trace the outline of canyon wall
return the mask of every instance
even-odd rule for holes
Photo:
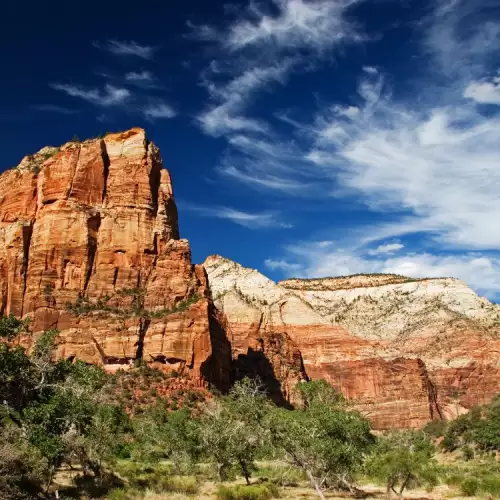
[[[70,142],[59,148],[46,147],[0,175],[0,312],[30,319],[31,335],[22,339],[27,347],[46,329],[59,329],[58,357],[102,364],[109,371],[127,367],[138,361],[161,364],[165,369],[178,371],[200,386],[212,384],[224,391],[238,378],[258,375],[277,404],[294,405],[294,385],[310,379],[326,379],[364,412],[378,429],[422,426],[431,419],[453,418],[477,404],[488,402],[500,389],[500,307],[478,296],[461,281],[448,278],[417,280],[395,275],[363,275],[312,280],[292,279],[277,284],[256,271],[214,254],[201,265],[192,265],[189,243],[180,237],[170,175],[163,167],[158,149],[147,138],[143,129],[131,130],[81,142]]]
[[[34,155],[25,157],[17,168],[5,172],[0,177],[0,305],[2,313],[30,318],[34,337],[43,330],[55,328],[62,332],[58,355],[70,359],[77,357],[87,362],[101,363],[110,369],[129,364],[136,360],[158,361],[203,381],[229,384],[229,348],[225,339],[211,339],[216,314],[210,301],[205,272],[202,266],[193,266],[188,242],[179,238],[177,214],[169,173],[163,167],[159,151],[146,137],[143,129],[132,130],[82,142],[70,142],[59,148],[45,148]],[[212,349],[215,342],[221,350],[216,356]]]
[[[211,256],[204,262],[215,304],[228,320],[228,336],[232,344],[233,360],[237,360],[278,333],[291,340],[303,367],[300,378],[325,379],[353,401],[356,407],[369,416],[376,429],[418,427],[433,419],[453,418],[475,405],[487,402],[500,391],[500,308],[477,295],[461,281],[452,279],[435,279],[417,280],[395,275],[369,275],[311,280],[292,279],[276,284],[258,272],[219,256]],[[273,371],[283,387],[283,394],[290,394],[297,378],[280,375],[281,366],[277,365]]]

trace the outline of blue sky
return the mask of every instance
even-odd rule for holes
[[[0,87],[1,164],[6,169],[45,145],[61,144],[75,135],[84,138],[137,126],[146,128],[151,139],[161,148],[166,167],[171,171],[180,212],[181,236],[190,239],[195,263],[216,252],[277,279],[292,276],[329,276],[368,272],[394,272],[412,276],[455,276],[463,279],[482,294],[498,300],[500,293],[500,5],[494,0],[331,0],[199,1],[92,2],[27,2],[3,6],[0,34],[3,72]]]

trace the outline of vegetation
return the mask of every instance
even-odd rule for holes
[[[272,483],[265,483],[261,484],[248,486],[238,485],[234,487],[228,487],[222,485],[218,487],[216,495],[218,500],[266,500],[274,498],[279,498],[279,488]]]
[[[115,315],[124,318],[134,316],[150,319],[153,318],[163,318],[175,313],[184,311],[201,299],[199,295],[195,293],[184,300],[179,302],[170,308],[154,309],[146,309],[144,305],[145,294],[145,290],[140,288],[132,288],[130,289],[123,289],[112,295],[105,295],[95,302],[91,302],[85,297],[79,297],[75,304],[67,303],[67,310],[78,316],[83,316],[88,314],[111,315]]]
[[[364,457],[373,443],[374,439],[367,420],[357,412],[348,409],[345,399],[324,381],[299,384],[298,390],[303,402],[302,408],[292,411],[279,408],[272,408],[268,418],[268,425],[271,437],[277,450],[283,452],[283,459],[292,465],[303,470],[320,497],[324,498],[323,489],[330,487],[345,488],[352,490],[352,480],[354,472],[361,466]]]
[[[437,463],[434,457],[435,447],[431,441],[427,439],[423,432],[395,432],[380,438],[366,464],[367,473],[375,478],[382,480],[386,486],[387,495],[390,496],[392,492],[399,496],[403,495],[404,489],[416,486],[428,486],[433,487],[438,484]]]
[[[387,494],[402,497],[409,488],[422,487],[429,490],[442,483],[457,495],[500,497],[500,464],[494,456],[499,449],[500,398],[449,423],[432,422],[419,431],[404,431],[373,434],[366,419],[350,407],[345,399],[324,381],[298,383],[294,400],[299,402],[294,410],[277,407],[267,398],[258,381],[246,379],[237,382],[226,396],[190,387],[188,378],[142,364],[111,375],[95,366],[53,359],[59,340],[58,331],[50,330],[35,338],[29,352],[18,345],[17,338],[28,335],[28,324],[8,315],[0,321],[0,498],[9,500],[40,499],[61,498],[107,498],[112,500],[161,499],[200,495],[210,480],[218,483],[209,491],[214,499],[265,499],[286,497],[287,488],[309,485],[318,497],[324,498],[327,490],[344,490],[344,494],[355,496],[360,492],[356,486],[367,480],[382,485]],[[120,292],[134,301],[140,294],[135,289]],[[66,473],[71,475],[71,485],[60,480]]]

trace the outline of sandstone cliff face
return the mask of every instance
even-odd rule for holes
[[[432,386],[432,390],[440,416],[450,418],[466,411],[472,406],[488,402],[496,394],[500,392],[500,307],[477,295],[462,281],[450,278],[417,280],[391,275],[360,276],[306,280],[288,280],[278,283],[282,288],[301,297],[333,324],[340,324],[357,337],[379,342],[386,352],[391,351],[407,359],[417,359],[423,362]]]
[[[228,380],[229,367],[224,365],[224,353],[217,358],[212,351],[210,324],[215,313],[209,300],[205,272],[201,266],[192,266],[189,243],[179,238],[177,215],[169,173],[163,168],[158,149],[146,137],[142,128],[79,143],[71,142],[59,148],[45,148],[35,155],[24,158],[20,166],[0,175],[0,305],[2,313],[32,318],[32,329],[35,334],[49,328],[60,329],[62,341],[58,355],[68,358],[76,357],[108,366],[126,365],[137,359],[161,361],[172,367],[189,372],[201,382],[206,379]]]
[[[259,375],[276,401],[283,404],[293,403],[293,387],[302,380],[324,378],[341,391],[369,416],[376,428],[418,427],[435,418],[454,417],[476,404],[485,403],[500,390],[500,308],[479,297],[461,281],[450,279],[415,280],[395,275],[364,275],[316,280],[289,280],[276,284],[259,273],[216,255],[208,258],[203,266],[192,266],[188,241],[180,239],[176,209],[169,173],[163,168],[158,149],[148,141],[142,128],[79,143],[71,142],[59,148],[46,148],[23,159],[19,166],[0,175],[0,312],[30,318],[34,338],[46,328],[60,329],[59,357],[103,364],[109,371],[125,367],[140,359],[189,375],[191,383],[202,386],[209,381],[224,390],[236,378]]]
[[[340,324],[357,336],[372,339],[394,339],[425,328],[428,324],[445,323],[460,319],[469,319],[474,321],[477,326],[483,326],[492,329],[500,327],[500,307],[479,296],[462,281],[451,278],[429,279],[412,279],[394,275],[357,275],[359,276],[302,280],[296,279],[281,281],[279,285],[303,298],[323,316],[335,323]]]
[[[435,390],[423,362],[416,356],[404,357],[398,350],[383,342],[364,339],[351,334],[339,325],[334,325],[297,294],[276,284],[258,272],[218,256],[211,256],[204,262],[214,302],[217,308],[225,317],[227,334],[232,346],[234,365],[238,368],[244,361],[252,360],[254,369],[259,367],[255,353],[266,359],[275,379],[270,389],[275,392],[277,387],[276,381],[280,383],[283,396],[290,399],[295,383],[308,378],[316,379],[323,378],[339,389],[369,416],[377,428],[406,427],[417,427],[440,415],[435,399]],[[282,348],[279,356],[268,346],[280,337]]]

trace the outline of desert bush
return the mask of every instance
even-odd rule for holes
[[[220,485],[217,490],[216,497],[219,500],[268,500],[274,498],[279,498],[279,488],[272,483],[264,483],[257,485],[239,485],[231,487]]]
[[[447,422],[443,420],[433,420],[425,425],[422,430],[425,434],[431,438],[437,438],[445,435],[447,428]]]
[[[468,477],[464,479],[463,479],[461,483],[460,484],[460,490],[463,495],[468,496],[474,496],[478,493],[480,484],[478,479],[473,477]]]

